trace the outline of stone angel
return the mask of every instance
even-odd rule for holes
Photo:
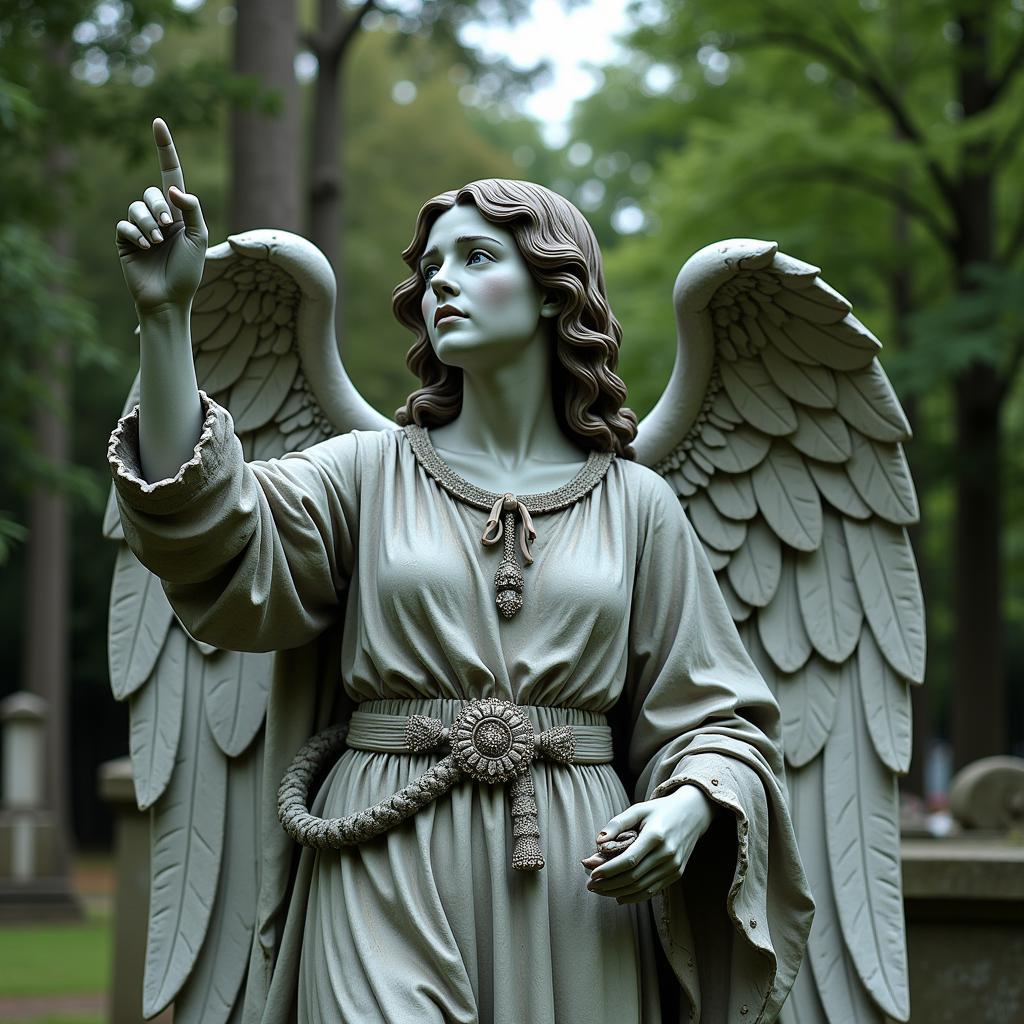
[[[908,427],[875,356],[879,345],[816,271],[764,242],[737,240],[708,247],[683,266],[674,294],[679,330],[677,365],[659,405],[638,424],[616,370],[621,331],[606,298],[599,248],[583,216],[561,196],[525,181],[483,180],[430,199],[420,210],[392,307],[413,338],[407,364],[419,383],[392,422],[367,405],[346,375],[333,332],[335,280],[323,256],[305,240],[273,229],[247,232],[209,250],[199,200],[188,193],[167,125],[153,122],[162,177],[116,226],[118,254],[141,324],[141,371],[108,449],[115,483],[104,532],[121,541],[110,601],[110,667],[115,696],[130,702],[132,760],[139,805],[152,813],[151,903],[143,1002],[148,1017],[174,1002],[175,1022],[430,1022],[567,1024],[677,1021],[867,1021],[908,1017],[900,890],[895,779],[909,759],[908,683],[921,681],[923,633],[919,587],[904,528],[917,512],[900,445]]]

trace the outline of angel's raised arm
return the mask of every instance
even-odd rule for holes
[[[199,437],[202,419],[190,335],[191,304],[201,279],[207,244],[207,233],[198,198],[185,192],[183,173],[169,129],[161,118],[153,121],[153,134],[161,171],[161,187],[151,186],[128,207],[127,218],[118,222],[115,234],[123,273],[137,310],[141,331],[139,440],[142,469],[148,481],[171,478],[189,458]]]

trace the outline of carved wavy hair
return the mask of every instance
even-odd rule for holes
[[[441,214],[459,203],[472,203],[486,220],[511,232],[533,278],[545,296],[560,299],[551,362],[555,411],[563,431],[585,449],[613,451],[621,457],[635,458],[631,443],[636,436],[637,418],[624,404],[627,389],[616,373],[622,331],[607,301],[600,248],[587,221],[571,202],[544,187],[524,181],[486,178],[431,198],[419,211],[413,239],[402,255],[413,274],[397,286],[393,294],[393,313],[416,337],[407,355],[407,366],[422,384],[395,414],[399,425],[439,426],[455,419],[462,408],[463,370],[444,364],[433,350],[421,312],[421,301],[427,285],[419,266],[433,224]]]

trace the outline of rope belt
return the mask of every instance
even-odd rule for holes
[[[510,782],[509,795],[514,841],[512,865],[515,870],[534,871],[544,868],[531,763],[536,757],[560,764],[600,764],[612,760],[611,730],[605,725],[561,725],[538,732],[531,721],[528,708],[495,698],[466,701],[449,727],[440,719],[417,714],[408,717],[356,711],[347,725],[332,727],[309,740],[300,750],[282,779],[278,794],[278,816],[286,832],[300,844],[318,849],[336,849],[363,842],[392,828],[447,792],[465,776],[489,784]],[[393,795],[371,807],[340,818],[324,819],[309,813],[309,786],[338,758],[346,743],[352,749],[405,754],[450,751],[428,770]]]

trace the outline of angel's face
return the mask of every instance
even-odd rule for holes
[[[428,336],[439,359],[447,365],[483,369],[506,363],[543,334],[542,320],[552,314],[511,233],[487,221],[473,204],[459,204],[446,211],[433,223],[419,267],[427,283],[420,306]]]

